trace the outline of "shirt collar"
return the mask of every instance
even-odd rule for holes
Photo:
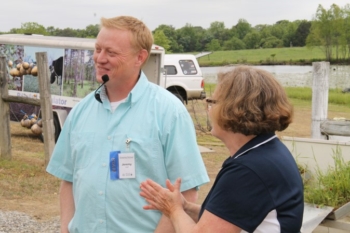
[[[232,157],[233,159],[237,159],[239,157],[243,155],[249,151],[254,149],[272,140],[277,137],[274,133],[268,133],[264,134],[258,135],[252,139],[239,149]]]
[[[132,104],[137,102],[143,95],[144,91],[146,91],[146,88],[149,84],[149,82],[146,76],[143,71],[141,71],[140,76],[136,84],[133,88],[128,95],[125,100],[125,102]],[[106,88],[104,85],[101,89],[100,93],[101,99],[103,103],[109,103],[108,97],[106,93]]]
[[[129,94],[126,101],[132,103],[132,104],[137,102],[142,96],[143,98],[143,93],[145,92],[147,88],[146,88],[149,84],[149,82],[145,74],[141,71],[140,77],[139,78],[136,84]]]

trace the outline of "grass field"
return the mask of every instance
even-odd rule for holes
[[[311,105],[312,97],[312,88],[308,87],[286,87],[284,88],[287,94],[289,99],[302,100],[308,101]],[[343,94],[342,89],[330,89],[328,95],[328,103],[331,104],[336,104],[341,105],[350,106],[350,93],[344,93]],[[216,84],[206,83],[204,88],[208,96],[211,96],[214,90],[215,90]]]
[[[240,64],[244,63],[249,64],[309,64],[314,61],[320,61],[325,60],[325,55],[321,47],[316,47],[312,49],[309,49],[305,47],[291,47],[287,48],[282,48],[260,49],[243,50],[223,51],[216,51],[209,55],[198,58],[199,63],[201,67],[208,66],[217,66],[231,64]]]

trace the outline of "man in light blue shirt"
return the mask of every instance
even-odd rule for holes
[[[94,56],[97,80],[105,83],[100,92],[101,103],[95,99],[94,93],[90,94],[75,106],[68,116],[63,128],[46,171],[63,180],[60,189],[61,223],[61,232],[173,232],[173,228],[169,220],[158,211],[146,211],[141,208],[146,203],[139,195],[139,184],[148,178],[164,185],[167,178],[174,182],[177,177],[182,177],[182,192],[186,199],[197,201],[197,187],[209,181],[204,165],[197,146],[193,123],[186,109],[180,101],[168,91],[148,81],[141,68],[149,55],[153,40],[151,32],[142,22],[132,17],[122,16],[109,19],[102,18],[100,31],[96,41]],[[104,75],[108,75],[109,79],[106,83]]]

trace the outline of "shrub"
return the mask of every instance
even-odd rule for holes
[[[333,153],[334,167],[329,166],[328,170],[326,172],[322,172],[318,166],[316,172],[315,178],[307,182],[304,187],[304,198],[305,202],[312,203],[319,206],[330,206],[336,209],[349,202],[350,202],[350,162],[346,162],[343,158],[339,146]]]

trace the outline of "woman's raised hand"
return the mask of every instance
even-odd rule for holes
[[[183,205],[185,204],[185,200],[180,191],[181,181],[179,177],[174,184],[171,184],[170,180],[166,179],[166,184],[167,188],[164,188],[155,182],[149,179],[141,183],[140,187],[141,191],[140,194],[149,204],[143,207],[146,210],[159,210],[164,214],[169,217],[175,212],[179,209],[183,209]]]

